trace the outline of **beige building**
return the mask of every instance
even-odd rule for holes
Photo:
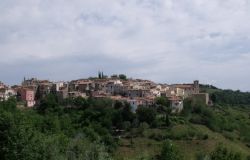
[[[209,94],[207,93],[196,93],[198,94],[193,94],[192,96],[193,100],[199,101],[207,105],[209,104]]]
[[[195,80],[193,84],[176,84],[172,85],[172,88],[174,88],[176,96],[183,96],[185,98],[192,96],[194,94],[198,94],[199,92],[199,81],[197,80]]]

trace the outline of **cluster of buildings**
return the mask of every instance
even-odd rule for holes
[[[8,86],[1,82],[0,83],[0,101],[7,100],[11,97],[15,97],[16,95],[16,91]]]
[[[199,81],[195,81],[191,84],[174,84],[170,85],[164,84],[159,84],[148,80],[136,79],[122,79],[118,76],[114,75],[109,78],[100,76],[98,78],[84,79],[73,80],[69,82],[59,81],[61,82],[52,82],[48,80],[39,80],[35,78],[28,79],[24,79],[20,86],[15,86],[9,87],[1,83],[0,84],[0,100],[5,100],[12,96],[15,96],[19,99],[24,102],[27,107],[32,107],[39,103],[39,100],[45,96],[50,93],[56,94],[59,100],[62,100],[68,98],[72,98],[81,97],[85,98],[90,97],[97,98],[110,98],[117,101],[128,102],[132,107],[134,111],[140,106],[150,106],[154,104],[157,97],[167,97],[170,101],[171,106],[173,111],[177,112],[183,109],[183,99],[190,97],[201,97],[207,105],[209,101],[208,94],[199,92]]]

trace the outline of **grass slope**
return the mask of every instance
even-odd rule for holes
[[[126,135],[120,139],[120,143],[119,147],[114,156],[116,160],[129,160],[142,159],[142,157],[148,157],[156,155],[160,153],[162,142],[167,138],[172,140],[174,144],[178,147],[180,151],[186,160],[195,160],[197,155],[203,153],[209,153],[214,150],[217,145],[221,143],[228,147],[230,149],[241,153],[244,157],[250,154],[250,150],[242,140],[242,135],[241,131],[237,130],[229,131],[215,132],[211,130],[207,127],[203,125],[193,124],[189,122],[183,122],[177,120],[171,128],[146,129],[143,134],[133,139],[131,145],[131,138],[126,138]],[[227,107],[222,110],[218,111],[217,115],[224,116],[230,116],[231,121],[234,121],[235,125],[241,125],[243,124],[250,128],[250,119],[249,115],[250,111],[250,108]],[[173,118],[174,119],[178,119],[178,116]]]

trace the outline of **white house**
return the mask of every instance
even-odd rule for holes
[[[0,101],[7,100],[11,97],[18,95],[17,94],[15,90],[8,88],[6,89],[2,89],[0,92]]]
[[[65,86],[63,85],[66,84],[62,81],[58,81],[60,82],[54,82],[55,88],[55,89],[57,92],[61,90],[59,89]]]
[[[159,89],[155,88],[153,89],[150,90],[150,91],[152,95],[156,97],[160,97],[161,95],[161,91]]]
[[[170,102],[170,106],[171,108],[173,113],[178,113],[182,111],[183,107],[183,100],[179,97],[173,96],[169,98]]]
[[[106,86],[106,90],[107,94],[113,95],[117,94],[121,94],[121,93],[123,90],[123,85],[121,81],[119,80],[111,80],[113,81],[109,81]]]

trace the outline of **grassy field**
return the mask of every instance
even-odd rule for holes
[[[153,129],[146,129],[142,135],[138,136],[131,141],[131,138],[120,138],[120,144],[117,151],[115,153],[115,159],[120,160],[126,160],[143,159],[143,157],[148,157],[156,155],[160,153],[162,142],[166,139],[171,139],[173,143],[177,146],[179,150],[186,160],[195,160],[197,155],[203,153],[209,153],[214,150],[217,145],[221,143],[231,150],[241,153],[244,157],[250,154],[250,148],[242,141],[241,132],[236,130],[231,131],[215,132],[211,130],[207,127],[203,125],[192,124],[188,122],[183,124],[176,122],[173,126],[169,128]],[[235,125],[241,125],[243,124],[250,128],[249,108],[229,107],[220,112],[226,115],[223,116],[229,116],[234,121]]]

